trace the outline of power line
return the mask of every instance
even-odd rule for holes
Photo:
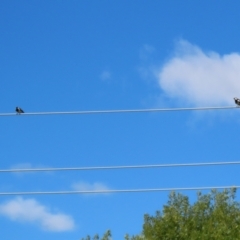
[[[83,111],[78,111],[58,112],[33,112],[20,114],[10,113],[1,113],[0,116],[20,116],[18,115],[24,116],[43,115],[59,115],[78,114],[84,115],[89,114],[101,114],[120,113],[129,113],[158,112],[162,112],[181,111],[186,111],[213,110],[222,110],[233,109],[237,109],[240,107],[234,106],[224,106],[222,107],[208,107],[188,108],[168,108],[148,109],[135,109],[115,110],[103,110]]]
[[[56,168],[36,168],[16,169],[0,169],[0,173],[9,172],[36,172],[57,171],[80,171],[101,170],[107,170],[128,169],[136,169],[151,168],[155,168],[176,167],[191,167],[208,166],[229,165],[236,165],[240,164],[240,161],[236,161],[232,162],[216,162],[196,163],[189,163],[169,164],[165,164],[145,165],[136,165],[116,166],[106,166],[86,167],[76,167]]]
[[[80,194],[104,194],[121,193],[125,193],[154,192],[174,191],[190,191],[195,190],[199,191],[204,190],[219,189],[240,188],[240,186],[217,186],[213,187],[199,187],[179,188],[162,188],[142,189],[133,189],[113,190],[96,190],[72,191],[48,191],[28,192],[0,192],[0,196],[19,195],[61,195]]]

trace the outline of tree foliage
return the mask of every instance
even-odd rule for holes
[[[144,217],[143,234],[147,240],[157,240],[161,239],[165,240],[176,239],[181,240],[190,239],[195,240],[199,239],[204,240],[202,239],[223,240],[240,239],[240,204],[235,199],[236,193],[236,189],[232,189],[219,192],[212,190],[210,194],[203,195],[198,193],[196,202],[191,205],[188,197],[178,193],[172,192],[169,197],[168,203],[163,208],[163,212],[157,212],[155,216],[151,216],[147,214]]]
[[[197,195],[197,200],[195,203],[191,204],[188,197],[179,193],[173,192],[170,193],[168,202],[163,207],[162,211],[157,211],[155,216],[151,216],[148,214],[144,215],[144,221],[142,233],[139,235],[130,237],[127,233],[124,240],[190,240],[188,239],[195,240],[240,240],[240,203],[236,201],[236,188],[231,189],[220,192],[213,190],[208,194],[203,195],[200,191]],[[108,230],[100,240],[111,240],[111,232]],[[98,240],[99,238],[97,234],[93,240]],[[87,240],[91,240],[91,237],[84,239]]]
[[[111,231],[109,230],[107,230],[106,233],[104,233],[103,237],[100,239],[99,235],[97,233],[92,239],[93,240],[112,240],[111,235],[112,237]],[[84,239],[83,237],[82,240],[91,240],[91,237],[89,235]]]

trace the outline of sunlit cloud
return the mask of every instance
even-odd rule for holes
[[[152,46],[148,44],[144,44],[140,50],[139,54],[140,60],[148,60],[151,56],[153,53],[154,51],[155,53],[155,48]]]
[[[106,81],[111,79],[111,75],[110,71],[103,71],[100,75],[101,80]]]
[[[70,216],[62,213],[54,213],[50,211],[47,207],[41,204],[34,199],[25,199],[18,197],[14,199],[1,204],[0,205],[0,214],[8,218],[13,221],[20,222],[33,223],[37,225],[46,231],[51,231],[60,232],[73,230],[75,227],[74,219]]]
[[[174,54],[161,68],[156,71],[156,75],[158,80],[159,85],[167,97],[179,100],[188,104],[196,106],[234,105],[233,97],[240,97],[240,53],[233,53],[221,55],[215,52],[210,52],[204,51],[198,47],[186,41],[180,41],[178,44]]]
[[[92,183],[90,183],[82,181],[78,181],[80,182],[76,182],[72,184],[72,189],[74,189],[76,191],[106,191],[111,189],[106,185],[102,183],[98,182]]]
[[[26,163],[28,162],[24,163],[21,163],[15,164],[10,167],[10,169],[19,169],[17,170],[26,169],[39,169],[48,168],[47,166],[41,165],[34,165],[30,163]],[[22,171],[24,172],[19,171],[19,172],[17,171],[15,172],[11,172],[16,176],[22,176],[27,174],[30,175],[28,174],[32,174],[35,172],[33,171],[26,172]],[[48,172],[43,172],[46,174],[53,174],[53,172],[47,171]]]

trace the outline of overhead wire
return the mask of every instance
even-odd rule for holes
[[[71,167],[53,168],[55,167],[49,168],[22,168],[15,169],[17,168],[7,169],[0,169],[0,173],[27,172],[37,172],[58,171],[80,171],[101,170],[106,170],[135,169],[152,168],[156,168],[185,167],[191,167],[210,166],[231,165],[236,165],[240,164],[240,161],[234,161],[232,162],[215,162],[195,163],[187,163],[167,164],[162,164],[142,165],[132,165],[112,166],[108,166],[78,167]]]
[[[102,190],[98,190],[70,191],[46,191],[24,192],[0,192],[0,196],[19,195],[43,195],[56,194],[60,195],[69,194],[100,194],[123,193],[146,192],[176,191],[204,190],[217,189],[240,188],[240,186],[216,186],[214,187],[200,187],[178,188],[158,188],[136,189]],[[0,113],[0,117],[3,116],[14,116],[19,115],[23,116],[46,115],[54,115],[83,114],[100,114],[123,113],[160,112],[187,111],[196,111],[213,110],[217,110],[238,109],[238,106],[224,106],[222,107],[206,107],[184,108],[168,108],[146,109],[136,109],[114,110],[106,110],[84,111],[53,112],[33,112],[20,114],[12,113]],[[92,167],[83,167],[61,168],[44,168],[12,169],[0,169],[0,172],[20,172],[55,171],[86,170],[99,170],[122,169],[150,168],[173,167],[187,167],[202,166],[221,165],[240,164],[240,162],[212,162],[208,163],[170,164],[140,165],[124,166],[114,166]]]
[[[45,191],[25,192],[0,192],[0,196],[25,195],[58,195],[87,194],[104,194],[123,193],[138,193],[143,192],[141,193],[148,192],[156,192],[177,191],[190,191],[194,190],[197,191],[208,190],[217,189],[215,190],[221,189],[225,189],[236,188],[236,189],[240,188],[240,186],[215,186],[211,187],[198,187],[178,188],[156,188],[136,189],[131,189],[101,190],[94,190],[74,191]]]
[[[214,110],[222,110],[233,109],[237,109],[240,107],[236,106],[223,106],[221,107],[203,107],[183,108],[166,108],[146,109],[137,109],[109,110],[104,110],[76,111],[56,112],[32,112],[19,114],[13,113],[0,113],[0,117],[7,116],[25,116],[44,115],[61,115],[78,114],[82,115],[91,114],[104,114],[123,113],[134,113],[153,112],[163,112],[182,111],[195,111]]]

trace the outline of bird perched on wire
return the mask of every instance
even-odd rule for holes
[[[240,99],[235,97],[234,96],[234,100],[236,104],[240,106]]]
[[[18,113],[17,114],[25,113],[24,112],[20,107],[16,107],[16,110],[14,110]]]

